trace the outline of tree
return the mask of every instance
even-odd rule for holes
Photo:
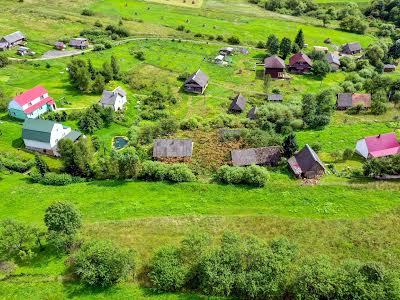
[[[149,266],[149,271],[148,275],[153,286],[157,289],[161,291],[170,291],[172,292],[181,290],[186,283],[187,278],[188,280],[189,271],[188,267],[184,265],[183,260],[180,249],[174,246],[170,246],[159,249],[151,260]]]
[[[335,275],[336,271],[328,258],[323,256],[321,257],[313,257],[307,258],[305,262],[302,265],[295,279],[293,288],[296,299],[308,299],[312,300],[325,299],[334,299],[336,282],[335,281]]]
[[[75,207],[72,203],[59,201],[52,204],[47,208],[45,213],[44,220],[45,224],[49,230],[47,231],[52,231],[69,235],[73,235],[81,228],[82,224],[82,218],[80,213]]]
[[[104,62],[102,66],[101,74],[102,74],[104,78],[106,83],[110,82],[114,77],[113,69],[110,63],[106,62]]]
[[[98,94],[102,93],[105,87],[105,80],[103,76],[104,75],[98,74],[95,77],[92,87],[92,90],[93,92]]]
[[[367,30],[368,28],[368,24],[363,21],[361,17],[357,16],[348,16],[341,21],[339,25],[341,29],[347,31],[356,33],[360,34],[364,34]]]
[[[272,34],[270,36],[269,34],[266,44],[266,48],[269,53],[269,54],[273,55],[278,54],[280,45],[279,44],[279,39],[275,36],[277,35]]]
[[[86,91],[89,89],[90,85],[90,74],[89,72],[85,61],[80,59],[73,59],[68,66],[68,70],[70,79],[72,85],[82,91]]]
[[[74,257],[74,262],[72,267],[74,274],[76,274],[82,283],[90,286],[103,287],[109,287],[121,281],[128,276],[133,274],[135,267],[132,251],[126,250],[109,241],[91,241],[84,244]]]
[[[111,158],[116,160],[118,165],[118,178],[125,179],[129,179],[136,178],[139,172],[140,168],[140,160],[134,148],[128,147],[121,151],[112,153]]]
[[[119,80],[120,78],[120,67],[118,61],[115,56],[111,56],[111,66],[113,74],[113,78],[116,80]]]
[[[288,38],[284,37],[281,41],[279,48],[279,52],[280,56],[285,60],[290,53],[292,48],[291,40]]]
[[[91,61],[89,58],[88,63],[88,70],[90,74],[91,78],[91,80],[94,80],[96,76],[97,72],[93,66]]]
[[[9,63],[9,59],[4,55],[0,55],[0,68],[2,68],[6,67]]]
[[[284,156],[287,158],[289,158],[298,150],[298,146],[295,133],[290,133],[285,139],[283,145],[284,152]]]
[[[35,245],[35,236],[33,233],[32,227],[11,219],[5,219],[0,224],[0,258],[8,259],[14,256],[19,256],[21,259],[33,257],[33,249]]]
[[[35,155],[35,165],[37,169],[42,176],[47,172],[49,171],[49,168],[47,164],[39,153],[36,152]]]
[[[312,69],[313,74],[321,78],[322,79],[326,77],[330,72],[331,71],[329,63],[325,60],[315,60],[313,64]]]
[[[310,94],[306,94],[303,96],[302,103],[302,118],[304,122],[307,126],[311,127],[314,125],[316,116],[316,100],[314,95]]]
[[[300,50],[304,48],[305,41],[304,39],[304,35],[302,29],[300,29],[297,34],[295,40],[295,44],[297,44]]]

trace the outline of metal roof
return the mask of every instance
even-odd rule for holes
[[[180,157],[191,157],[193,149],[193,143],[191,139],[156,139],[154,144],[153,153],[153,157],[157,158]]]

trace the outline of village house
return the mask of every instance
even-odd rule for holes
[[[271,146],[272,147],[249,148],[251,149],[233,150],[231,151],[232,165],[237,166],[262,165],[275,166],[279,163],[282,156],[282,149],[278,146]]]
[[[326,170],[324,165],[312,148],[307,144],[306,144],[304,148],[298,152],[288,160],[288,163],[295,176],[299,178],[303,177],[306,178],[314,178],[320,176],[324,174]]]
[[[360,53],[362,50],[361,46],[359,42],[351,42],[353,43],[348,43],[344,45],[343,45],[341,53],[346,54],[351,55]]]
[[[34,119],[47,112],[56,110],[56,105],[53,98],[49,97],[47,90],[41,86],[37,86],[25,92],[14,97],[14,99],[9,102],[8,108],[9,116],[17,118],[23,120],[29,118]]]
[[[208,85],[209,81],[209,77],[203,72],[199,69],[194,73],[185,81],[184,85],[184,89],[186,92],[199,94],[203,94]]]
[[[84,38],[73,38],[72,40],[71,38],[69,45],[77,49],[86,49],[89,45],[88,39]]]
[[[232,113],[240,113],[244,111],[245,109],[246,104],[247,100],[242,94],[239,94],[235,97],[234,97],[229,109],[229,112]]]
[[[34,52],[29,48],[22,46],[23,47],[19,47],[17,51],[17,54],[22,56],[26,56],[27,55],[31,56],[35,54],[35,52]]]
[[[270,94],[267,96],[267,100],[273,102],[282,102],[283,100],[283,95],[279,94]]]
[[[339,70],[341,64],[340,61],[339,55],[338,55],[335,53],[328,53],[326,57],[331,69],[331,71],[335,71]]]
[[[285,63],[281,58],[276,55],[273,55],[273,56],[265,58],[264,63],[264,65],[265,75],[269,75],[274,79],[280,79],[284,78],[284,73],[285,67],[286,69]]]
[[[363,108],[366,109],[371,107],[371,96],[370,94],[356,93],[339,93],[337,96],[337,101],[336,105],[338,110],[345,110],[349,108],[359,106],[357,105],[362,105]]]
[[[99,104],[104,108],[110,107],[111,108],[115,111],[123,110],[124,107],[127,101],[126,93],[121,87],[117,87],[112,91],[104,90],[100,101]]]
[[[329,50],[327,47],[321,46],[313,46],[313,50],[317,52],[322,52],[326,54],[330,51]]]
[[[3,38],[0,39],[0,51],[4,51],[13,47],[17,45],[20,45],[25,43],[26,39],[25,35],[23,34],[19,31],[18,31],[3,37]]]
[[[242,54],[247,55],[249,54],[249,52],[248,48],[241,47],[237,50]]]
[[[221,55],[216,56],[214,60],[215,63],[221,65],[227,65],[228,63],[224,60],[225,58],[225,56],[220,54]]]
[[[226,56],[231,55],[233,54],[234,50],[232,47],[228,47],[220,49],[219,53],[222,55]]]
[[[396,69],[396,65],[392,64],[385,64],[383,70],[385,72],[394,72]]]
[[[257,113],[258,109],[255,105],[254,107],[252,107],[248,113],[248,115],[247,115],[250,120],[255,120],[257,117]]]
[[[356,153],[357,153],[366,159],[377,157],[391,156],[392,155],[400,154],[400,144],[395,133],[387,133],[385,134],[381,134],[374,136],[366,137],[358,141],[356,145]]]
[[[190,161],[192,156],[193,148],[193,143],[191,139],[156,139],[154,144],[153,153],[153,158],[157,160],[164,161],[175,162],[179,161],[181,162]]]
[[[303,74],[310,73],[313,65],[311,60],[306,54],[302,52],[298,52],[289,59],[289,66],[288,68],[290,72],[299,74]]]
[[[58,41],[57,41],[54,46],[57,50],[61,50],[61,51],[66,49],[66,46],[64,42]]]
[[[49,120],[35,119],[26,119],[23,125],[22,136],[26,149],[43,153],[48,155],[55,156],[61,156],[58,152],[57,146],[59,141],[66,138],[71,140],[74,142],[80,138],[82,134],[78,131],[74,131],[69,127],[63,125]]]

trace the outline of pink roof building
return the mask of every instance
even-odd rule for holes
[[[381,157],[393,155],[400,154],[400,144],[395,133],[387,133],[385,134],[381,134],[374,136],[367,137],[358,141],[356,145],[356,152],[365,158],[368,159],[368,158]]]
[[[42,114],[56,109],[55,101],[48,95],[48,91],[42,86],[37,86],[14,97],[14,98],[9,104],[8,109],[10,115],[18,119],[35,118],[39,117]]]

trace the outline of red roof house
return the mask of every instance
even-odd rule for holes
[[[310,72],[313,64],[311,59],[305,54],[302,52],[298,52],[289,59],[289,66],[288,68],[290,72],[294,73],[298,73],[302,74]]]
[[[36,118],[46,112],[55,110],[56,108],[55,102],[53,98],[49,97],[48,92],[43,86],[37,86],[14,97],[14,99],[8,105],[9,114],[13,117],[20,119],[32,118]]]
[[[393,155],[400,154],[400,144],[395,133],[387,133],[385,134],[381,134],[374,136],[367,137],[358,141],[356,145],[356,152],[365,158],[368,159],[368,158],[381,157]]]

